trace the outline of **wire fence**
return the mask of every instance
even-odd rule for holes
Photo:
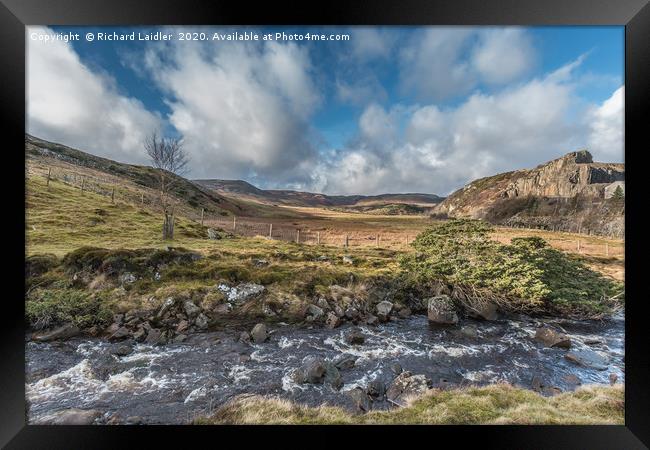
[[[209,228],[221,229],[239,236],[250,237],[262,237],[275,240],[311,245],[328,245],[344,247],[371,247],[391,249],[403,249],[409,246],[421,230],[394,230],[388,229],[343,231],[339,229],[323,227],[317,229],[257,218],[207,215],[205,211],[183,207],[178,210],[178,214]],[[28,175],[35,175],[44,177],[47,186],[55,182],[78,188],[83,192],[91,192],[106,197],[112,202],[122,202],[137,206],[161,210],[157,191],[143,186],[128,186],[117,177],[82,174],[56,166],[28,166]],[[499,242],[508,243],[517,235],[526,235],[544,233],[543,238],[556,248],[566,251],[589,255],[613,257],[624,256],[624,245],[620,242],[596,242],[592,239],[575,234],[564,233],[558,236],[549,236],[549,233],[538,229],[525,229],[521,227],[500,227],[492,237]]]

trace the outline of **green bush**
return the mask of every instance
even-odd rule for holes
[[[34,328],[44,328],[70,322],[81,328],[85,328],[95,325],[104,325],[112,319],[112,311],[101,297],[97,297],[78,289],[39,289],[29,295],[26,304],[26,316]]]
[[[622,284],[613,281],[586,267],[584,263],[548,246],[544,240],[538,237],[514,238],[509,246],[490,240],[488,233],[493,229],[487,222],[463,219],[445,222],[430,228],[419,235],[412,244],[416,252],[401,258],[401,265],[407,274],[419,282],[437,280],[478,291],[483,296],[491,297],[505,308],[528,310],[551,310],[584,316],[608,313],[615,302],[609,299],[623,290]]]

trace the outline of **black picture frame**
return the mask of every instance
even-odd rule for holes
[[[415,433],[426,442],[440,444],[444,438],[465,444],[468,437],[476,439],[482,447],[515,448],[534,448],[635,449],[650,446],[650,412],[648,338],[642,286],[641,208],[643,196],[642,134],[650,116],[648,105],[650,70],[650,6],[647,0],[543,0],[480,0],[418,0],[330,1],[318,5],[307,2],[255,3],[214,0],[112,0],[0,0],[0,46],[3,64],[0,88],[0,108],[5,129],[2,148],[6,157],[4,183],[5,227],[11,246],[5,246],[3,321],[1,329],[0,444],[9,448],[116,448],[134,443],[132,434],[139,434],[151,448],[158,439],[169,444],[189,433],[202,435],[215,445],[226,444],[227,437],[240,439],[244,442],[260,433],[239,427],[221,427],[216,434],[213,427],[119,427],[27,426],[25,407],[25,354],[24,287],[20,282],[24,260],[24,242],[14,236],[24,236],[24,179],[20,170],[24,165],[25,98],[25,25],[281,24],[364,25],[625,25],[625,38],[626,232],[626,289],[630,300],[626,306],[626,381],[625,426],[551,426],[411,427],[407,430],[379,426],[363,433],[366,444],[395,436],[408,445]],[[314,431],[337,440],[339,432],[350,431],[350,427],[312,428],[260,427],[261,431],[275,434],[275,443],[308,440],[310,444],[327,445],[327,440],[316,441]],[[287,433],[305,433],[304,437],[295,439]]]

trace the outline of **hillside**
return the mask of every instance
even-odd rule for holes
[[[158,180],[157,169],[147,166],[126,164],[93,155],[80,150],[44,140],[25,134],[25,148],[28,173],[45,176],[51,168],[53,178],[60,178],[65,181],[81,183],[82,178],[89,189],[110,196],[110,191],[114,186],[120,195],[133,201],[140,201],[155,209],[158,195],[157,190]],[[174,174],[167,174],[173,180],[172,195],[175,199],[178,213],[190,217],[198,217],[203,208],[206,217],[219,216],[257,216],[297,217],[297,213],[241,200],[235,200],[221,195]]]
[[[431,206],[440,203],[443,198],[433,194],[409,193],[402,194],[358,195],[330,195],[290,190],[263,190],[245,181],[235,180],[205,179],[207,180],[194,180],[195,183],[220,195],[233,198],[241,198],[258,201],[258,202],[291,206],[314,206],[318,207],[349,206],[375,204],[393,204],[424,205]]]
[[[473,181],[455,192],[438,205],[433,212],[438,215],[459,218],[482,218],[494,223],[517,227],[526,227],[599,234],[622,237],[624,233],[624,200],[605,197],[605,188],[615,182],[624,181],[624,164],[594,162],[591,154],[585,150],[570,153],[534,168],[503,173]]]

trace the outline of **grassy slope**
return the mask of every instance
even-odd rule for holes
[[[407,407],[386,411],[375,411],[361,415],[354,415],[338,407],[324,406],[313,408],[295,404],[285,400],[252,396],[236,399],[218,410],[212,417],[196,419],[195,424],[624,424],[624,389],[621,385],[612,387],[583,387],[574,392],[565,393],[552,397],[544,397],[532,391],[501,384],[484,387],[476,387],[443,391],[434,390],[417,399],[412,400]]]

